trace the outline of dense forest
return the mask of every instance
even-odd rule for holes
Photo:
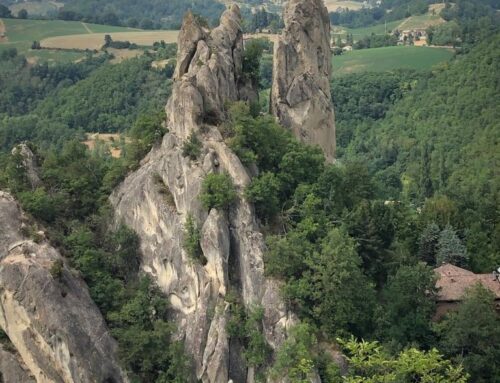
[[[458,309],[435,323],[436,293],[434,268],[445,261],[478,272],[488,273],[500,265],[499,179],[500,93],[500,38],[496,16],[481,14],[483,6],[495,6],[495,1],[474,3],[459,0],[447,17],[455,21],[464,46],[452,61],[429,71],[402,71],[354,74],[335,78],[331,83],[337,122],[338,159],[335,165],[326,165],[320,149],[302,144],[257,105],[231,104],[221,134],[244,164],[260,170],[245,191],[245,197],[254,203],[267,243],[266,272],[283,282],[282,295],[302,320],[271,362],[268,348],[259,329],[260,311],[247,312],[227,294],[232,313],[227,331],[244,345],[247,364],[267,368],[272,376],[288,375],[292,383],[302,383],[309,372],[316,368],[324,382],[500,382],[500,327],[491,292],[479,287],[470,291]],[[120,357],[133,382],[181,383],[191,381],[189,361],[180,344],[169,338],[174,329],[167,319],[167,302],[153,282],[139,272],[138,236],[125,227],[110,228],[113,214],[107,200],[110,193],[164,135],[162,109],[170,93],[171,81],[166,71],[151,69],[152,54],[111,66],[108,55],[90,55],[80,63],[31,65],[14,50],[5,50],[0,57],[0,188],[12,191],[28,213],[39,223],[26,229],[36,241],[37,225],[43,225],[51,241],[83,276],[120,347]],[[204,206],[228,208],[234,199],[234,186],[225,174],[205,178],[201,200]],[[81,143],[85,132],[120,132],[130,137],[122,144],[123,156],[113,159],[106,149],[90,151]],[[264,89],[270,86],[270,56],[260,58],[266,47],[252,46],[245,58],[246,69]],[[33,189],[27,179],[21,156],[12,148],[25,141],[35,154],[43,184]],[[85,15],[99,9],[116,13],[120,21],[134,14],[135,4],[115,9],[113,3],[69,2],[65,8]],[[344,378],[325,351],[335,341],[350,363]],[[195,226],[188,227],[187,250],[197,262],[199,243]],[[184,155],[196,159],[200,144],[194,136],[184,148]],[[387,1],[387,6],[408,8],[408,1]],[[150,7],[150,17],[155,18],[159,8]],[[212,2],[205,2],[210,13]]]
[[[104,2],[93,0],[66,0],[64,6],[59,13],[59,18],[74,20],[82,20],[97,23],[115,25],[126,25],[132,27],[140,27],[144,29],[156,29],[160,28],[175,29],[179,28],[184,14],[190,9],[195,11],[204,17],[208,19],[211,24],[216,23],[225,7],[221,2],[214,0],[195,0],[191,1],[179,0],[159,1],[161,0],[133,1],[114,0]]]

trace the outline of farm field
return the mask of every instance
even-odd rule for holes
[[[47,48],[70,49],[98,49],[103,45],[105,33],[94,33],[88,34],[71,35],[51,37],[43,40],[41,42],[42,47]],[[154,42],[163,40],[167,43],[172,43],[177,41],[178,31],[136,31],[132,32],[123,32],[109,33],[114,41],[129,41],[138,45],[147,46],[151,46]]]
[[[332,60],[333,66],[333,76],[340,76],[352,73],[356,73],[369,71],[378,72],[390,71],[400,69],[411,69],[422,70],[429,69],[438,64],[449,60],[454,54],[451,49],[424,47],[402,46],[357,50],[346,53],[340,56],[334,56]]]
[[[329,12],[333,12],[337,10],[339,7],[343,8],[347,8],[350,10],[358,10],[362,8],[362,3],[360,2],[351,1],[333,0],[325,0],[324,2],[326,7],[327,7]]]
[[[399,30],[413,29],[417,28],[418,29],[425,29],[431,26],[441,24],[445,22],[439,15],[425,14],[427,15],[422,15],[412,16],[403,21],[398,27]]]
[[[59,36],[63,36],[67,38],[73,35],[82,35],[88,37],[96,34],[103,39],[105,33],[113,34],[119,32],[127,32],[136,33],[141,30],[136,29],[84,23],[75,21],[49,20],[30,20],[8,19],[0,19],[0,25],[5,25],[5,38],[0,43],[0,50],[8,48],[16,48],[19,52],[24,54],[32,61],[40,60],[55,61],[75,61],[84,56],[83,52],[77,52],[53,50],[31,50],[30,48],[33,41],[42,41],[48,38]],[[78,46],[71,46],[67,49],[78,49]],[[96,41],[95,35],[90,41]]]
[[[391,31],[397,28],[401,24],[403,20],[399,20],[395,21],[389,22],[387,24],[383,23],[368,27],[358,28],[353,28],[337,27],[333,26],[333,35],[344,35],[348,33],[352,34],[354,39],[360,38],[366,36],[371,35],[372,33],[381,35]]]

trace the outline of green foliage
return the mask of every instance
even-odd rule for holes
[[[425,227],[420,237],[419,246],[419,259],[423,261],[432,266],[436,265],[436,253],[437,253],[439,237],[441,232],[440,228],[433,222]]]
[[[155,0],[149,0],[139,3],[131,1],[121,1],[113,0],[109,1],[105,4],[96,0],[68,0],[63,9],[59,11],[59,18],[66,20],[82,20],[99,24],[124,25],[128,25],[132,27],[137,27],[138,22],[135,18],[141,14],[140,27],[144,29],[179,29],[184,15],[188,10],[193,9],[200,13],[204,18],[208,18],[211,24],[215,23],[224,9],[224,5],[214,0],[194,0],[188,3],[182,0],[172,0],[167,3]]]
[[[417,265],[400,267],[394,276],[390,277],[386,286],[383,291],[384,304],[381,308],[379,315],[379,325],[382,330],[383,338],[392,342],[394,347],[403,346],[409,344],[418,344],[423,346],[431,344],[432,336],[430,321],[435,312],[436,282],[436,276],[432,268],[422,263],[415,264]]]
[[[268,361],[272,351],[270,347],[267,343],[263,331],[263,327],[262,323],[264,312],[263,307],[256,307],[246,310],[240,301],[229,293],[226,299],[230,304],[230,316],[227,325],[227,329],[228,333],[231,337],[240,341],[244,349],[243,353],[247,366],[254,367],[262,369]]]
[[[280,204],[279,195],[281,188],[281,183],[275,174],[270,172],[266,172],[253,179],[252,182],[245,191],[245,195],[248,199],[250,201],[255,204],[256,212],[259,217],[263,218],[265,222],[269,222],[280,210]]]
[[[193,216],[188,214],[184,228],[184,235],[183,248],[184,248],[191,260],[206,263],[200,244],[201,237],[201,233],[199,228]]]
[[[227,173],[216,174],[218,173],[212,173],[207,175],[203,182],[201,193],[199,197],[204,207],[209,210],[213,208],[227,210],[236,199],[237,195],[236,190],[230,175]]]
[[[253,86],[257,87],[260,82],[260,64],[263,52],[266,46],[266,42],[259,39],[251,39],[246,43],[242,63],[242,70],[244,74],[251,82]]]
[[[290,383],[309,383],[314,373],[314,355],[312,350],[317,344],[317,340],[313,333],[312,329],[306,324],[299,324],[292,329],[289,337],[278,351],[276,356],[276,360],[271,371],[271,376],[275,379],[285,377],[289,379]]]
[[[402,383],[423,382],[432,383],[436,382],[447,383],[464,383],[468,382],[468,376],[461,366],[456,367],[442,357],[436,348],[426,352],[412,348],[401,351],[397,356],[391,356],[376,342],[357,341],[353,337],[348,341],[337,340],[343,347],[348,360],[349,370],[347,376],[343,376],[343,382],[352,383]]]
[[[185,157],[189,157],[193,161],[198,159],[201,154],[202,147],[202,143],[199,139],[196,133],[192,133],[189,137],[187,141],[184,142],[182,149],[184,158]]]
[[[469,263],[475,272],[488,272],[497,265],[500,254],[497,237],[498,227],[497,201],[498,179],[492,171],[499,152],[496,137],[498,133],[498,107],[494,101],[498,93],[495,76],[498,71],[498,43],[500,35],[494,33],[482,43],[476,46],[465,56],[431,74],[422,74],[393,106],[389,104],[389,109],[384,118],[374,122],[370,114],[359,110],[358,105],[338,106],[338,126],[341,139],[339,152],[343,161],[360,160],[370,164],[370,172],[379,182],[381,195],[386,199],[403,200],[422,208],[421,230],[433,221],[442,228],[450,223],[463,237],[467,252],[471,254]],[[362,118],[355,122],[345,117],[350,109]],[[363,98],[363,85],[353,77],[353,81]],[[373,93],[372,84],[366,87],[366,97]],[[348,101],[337,100],[344,105],[349,105]]]
[[[461,242],[456,233],[451,226],[447,226],[440,234],[437,246],[436,261],[437,264],[440,265],[444,263],[449,263],[453,264],[457,266],[466,266],[468,262],[468,258],[467,251],[465,247]]]
[[[56,280],[60,280],[62,278],[64,267],[63,260],[59,258],[54,261],[51,266],[50,271],[51,276]]]
[[[500,382],[500,367],[498,363],[500,359],[500,351],[498,347],[500,340],[500,318],[495,309],[494,295],[479,284],[469,290],[456,312],[451,312],[436,326],[439,337],[438,343],[440,350],[457,363],[462,364],[467,372],[471,374],[471,381],[481,383],[492,382]]]

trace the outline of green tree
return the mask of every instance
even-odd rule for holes
[[[315,372],[313,348],[317,345],[317,340],[311,328],[306,324],[299,324],[290,331],[290,335],[278,351],[276,356],[276,360],[271,370],[271,376],[276,379],[278,377],[282,378],[285,377],[289,379],[290,383],[308,383]]]
[[[12,16],[10,9],[6,6],[2,4],[0,4],[0,17],[7,18],[13,17]]]
[[[306,261],[311,271],[309,278],[312,293],[309,298],[314,302],[312,311],[320,326],[328,334],[333,336],[348,333],[352,333],[362,337],[370,334],[375,303],[375,291],[368,279],[363,273],[361,266],[361,260],[356,251],[356,246],[354,240],[348,236],[344,230],[335,228],[330,231],[322,244],[321,251],[313,254],[311,259]]]
[[[490,383],[500,382],[500,350],[498,346],[500,342],[500,318],[495,309],[494,295],[479,284],[467,291],[463,301],[456,312],[450,312],[436,327],[439,338],[438,347],[449,357],[457,363],[463,364],[465,370],[471,374],[471,381],[479,383]]]
[[[198,137],[195,133],[193,133],[189,136],[188,140],[184,143],[182,148],[183,152],[183,156],[188,157],[193,161],[197,159],[201,154],[202,144]]]
[[[468,257],[466,247],[462,243],[455,231],[452,227],[448,225],[443,230],[440,235],[439,240],[437,245],[436,264],[440,265],[444,263],[450,263],[457,266],[466,266],[468,263]]]
[[[395,275],[389,277],[387,285],[383,291],[384,304],[381,308],[379,319],[379,326],[382,335],[387,341],[391,341],[396,349],[414,342],[423,346],[429,345],[432,339],[431,319],[435,312],[436,276],[432,268],[422,263],[411,266],[401,266]]]
[[[201,235],[200,230],[193,216],[190,213],[187,217],[186,222],[184,228],[184,234],[183,247],[186,252],[190,258],[194,261],[198,261],[203,259],[203,253],[200,245]]]
[[[265,172],[258,177],[252,180],[252,182],[245,191],[245,195],[249,200],[255,204],[257,215],[266,222],[269,222],[280,210],[280,201],[279,196],[281,185],[274,173],[269,172]]]
[[[436,256],[438,248],[438,243],[441,231],[439,227],[433,222],[428,225],[424,229],[420,236],[419,243],[419,260],[423,261],[432,266],[436,265]]]
[[[209,210],[213,208],[222,209],[228,209],[232,203],[236,200],[237,196],[236,190],[230,175],[227,173],[216,174],[218,173],[212,173],[207,175],[203,182],[200,197],[200,199],[204,207]]]
[[[21,9],[18,13],[18,18],[21,19],[27,19],[28,17],[28,11],[25,9]]]
[[[348,341],[337,340],[343,346],[349,367],[347,375],[343,377],[343,382],[350,383],[407,383],[420,382],[433,383],[437,382],[444,383],[464,383],[468,382],[468,376],[461,366],[456,367],[449,361],[443,358],[435,348],[426,352],[413,348],[407,349],[392,357],[378,342],[368,342],[364,341],[358,342],[353,338]]]

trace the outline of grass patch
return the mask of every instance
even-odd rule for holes
[[[340,56],[333,56],[333,76],[341,76],[347,74],[365,72],[369,71],[374,72],[382,72],[400,69],[409,69],[424,70],[429,69],[438,64],[449,60],[454,54],[452,50],[448,49],[424,47],[402,46],[396,46],[392,47],[388,47],[358,50],[346,53]]]

